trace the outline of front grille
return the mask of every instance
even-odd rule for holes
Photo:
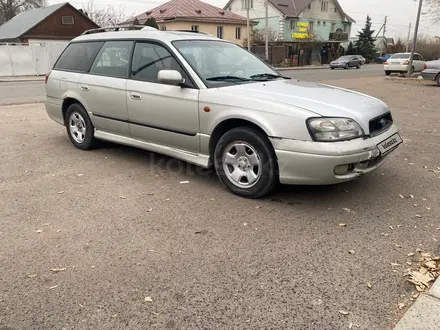
[[[393,120],[390,112],[370,120],[369,124],[369,128],[370,136],[378,135],[379,134],[387,129],[393,124]]]

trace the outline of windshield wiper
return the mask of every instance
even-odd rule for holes
[[[286,79],[290,79],[292,78],[280,75],[273,74],[267,73],[264,73],[260,74],[256,74],[249,77],[253,80],[259,80],[261,79],[268,80],[280,78]]]
[[[237,81],[250,81],[250,79],[242,77],[236,76],[224,75],[226,76],[218,76],[207,78],[206,79],[206,80],[211,81],[230,81],[228,80]]]

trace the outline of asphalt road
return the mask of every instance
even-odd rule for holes
[[[359,70],[352,68],[348,70],[332,70],[328,69],[310,70],[296,70],[282,71],[282,74],[294,78],[307,81],[335,80],[366,77],[370,77],[383,75],[383,65],[366,65]],[[45,98],[45,89],[43,81],[22,81],[12,83],[0,82],[0,104],[6,105],[15,104],[21,104],[37,102],[43,102]]]
[[[382,330],[391,328],[411,303],[410,294],[415,290],[403,277],[408,262],[417,263],[417,249],[439,255],[440,173],[434,173],[440,168],[438,89],[431,84],[394,82],[375,77],[325,82],[365,92],[388,102],[405,141],[381,169],[354,182],[332,186],[302,187],[281,186],[269,197],[258,201],[239,198],[226,191],[213,174],[163,156],[123,146],[107,145],[93,151],[79,151],[70,144],[63,127],[49,120],[41,104],[0,107],[2,137],[0,146],[0,328],[44,330],[51,329],[308,329],[326,330],[353,329]],[[403,302],[408,306],[401,310],[397,306]]]

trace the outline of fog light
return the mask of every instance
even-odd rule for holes
[[[347,174],[349,166],[350,165],[339,165],[334,168],[334,173],[337,175],[343,175]]]

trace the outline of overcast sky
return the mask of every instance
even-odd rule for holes
[[[406,39],[408,31],[408,26],[411,21],[414,27],[416,18],[417,8],[417,2],[413,0],[338,0],[346,13],[356,20],[357,24],[352,28],[352,36],[355,36],[357,30],[363,27],[365,23],[366,15],[368,14],[372,17],[373,27],[377,32],[383,23],[386,14],[388,16],[387,37],[401,37]],[[129,16],[143,12],[166,2],[168,0],[150,0],[146,1],[140,0],[93,0],[93,3],[100,8],[109,4],[114,6],[123,8],[125,14]],[[433,36],[440,35],[440,27],[430,22],[428,22],[426,18],[421,21],[420,33],[428,34]],[[205,0],[206,2],[219,7],[223,7],[227,2],[227,0]],[[88,0],[67,0],[73,5],[80,8],[83,2],[87,4]],[[51,4],[61,2],[56,0],[50,0]],[[256,0],[260,2],[265,0]]]

